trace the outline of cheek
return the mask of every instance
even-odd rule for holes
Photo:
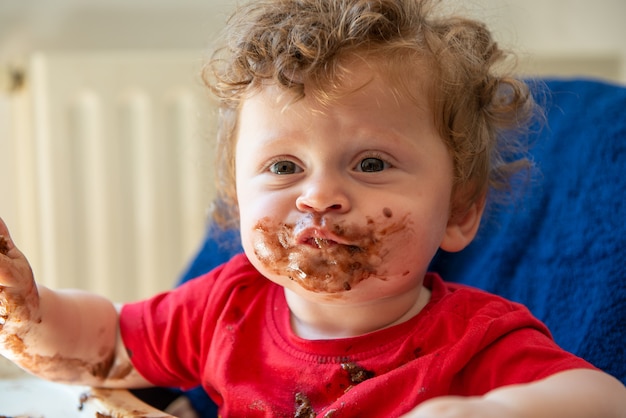
[[[253,189],[249,188],[245,183],[238,182],[237,192],[237,196],[239,212],[239,221],[241,241],[244,250],[249,258],[254,254],[249,250],[253,247],[251,243],[254,225],[259,215],[259,205],[254,202],[256,197]]]
[[[237,198],[241,220],[243,222],[247,219],[254,217],[259,211],[259,207],[264,206],[264,202],[267,192],[261,191],[259,186],[255,182],[255,177],[249,173],[241,169],[237,168],[236,173],[236,186]],[[237,163],[239,167],[246,164],[245,160],[241,163],[238,159]]]
[[[258,222],[259,216],[257,206],[249,204],[240,201],[239,221],[240,223],[240,233],[243,247],[248,257],[252,257],[253,253],[253,243],[255,232],[254,230],[256,222]]]
[[[288,216],[288,202],[283,201],[280,196],[267,191],[261,191],[255,187],[250,187],[247,189],[240,189],[239,204],[240,231],[243,248],[250,259],[256,258],[255,251],[255,245],[258,245],[259,238],[262,234],[259,230],[259,224],[262,220],[269,221],[277,225],[281,225]]]
[[[390,252],[391,263],[388,263],[395,273],[400,275],[417,272],[424,272],[437,251],[445,235],[447,223],[447,205],[426,210],[420,209],[418,205],[414,204],[414,211],[407,215],[403,222],[406,227],[397,233],[387,236],[388,241],[386,245]],[[383,215],[392,219],[396,218],[395,210],[385,206],[383,210]]]

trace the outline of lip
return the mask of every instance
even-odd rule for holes
[[[316,248],[321,249],[339,245],[354,246],[335,234],[323,228],[317,227],[307,227],[295,233],[295,243],[302,245],[307,245]]]

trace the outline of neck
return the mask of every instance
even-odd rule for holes
[[[430,300],[430,290],[420,286],[397,296],[352,304],[343,301],[313,300],[301,296],[290,290],[285,289],[286,299],[291,312],[291,323],[294,333],[300,337],[312,340],[346,338],[362,335],[403,323],[418,314]]]

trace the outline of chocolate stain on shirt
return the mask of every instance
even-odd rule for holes
[[[310,401],[305,394],[299,392],[295,394],[296,412],[295,410],[294,418],[315,418],[317,414],[315,412],[311,405]]]
[[[354,384],[358,384],[375,376],[374,372],[366,369],[359,365],[354,362],[341,363],[341,368],[348,373],[349,381]]]
[[[364,382],[364,381],[375,377],[375,372],[368,370],[354,362],[345,362],[340,365],[343,370],[347,372],[349,381],[354,385]],[[296,410],[293,418],[314,418],[317,416],[307,396],[301,392],[296,392],[295,397]],[[331,418],[337,412],[335,409],[331,409],[324,414],[324,418]],[[353,387],[349,386],[347,390]]]

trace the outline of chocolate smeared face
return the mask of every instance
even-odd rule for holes
[[[378,224],[372,218],[366,218],[362,224],[349,224],[342,222],[327,224],[324,218],[311,214],[292,224],[273,221],[268,218],[263,218],[255,225],[254,244],[255,255],[265,268],[276,274],[285,275],[308,291],[333,293],[351,290],[355,285],[371,276],[381,276],[385,273],[379,270],[387,253],[382,244],[388,236],[405,230],[406,226],[403,221],[391,222],[387,220]]]
[[[463,234],[450,218],[454,175],[453,160],[434,122],[428,94],[397,95],[397,86],[374,66],[357,59],[345,59],[349,73],[328,97],[314,93],[319,86],[305,81],[304,97],[294,96],[291,92],[269,82],[250,94],[241,104],[236,135],[235,160],[236,193],[239,215],[242,246],[250,262],[264,277],[285,288],[291,308],[300,302],[318,307],[343,305],[364,306],[371,303],[384,304],[392,311],[400,298],[404,309],[421,290],[424,276],[430,262],[438,249],[458,248]]]

